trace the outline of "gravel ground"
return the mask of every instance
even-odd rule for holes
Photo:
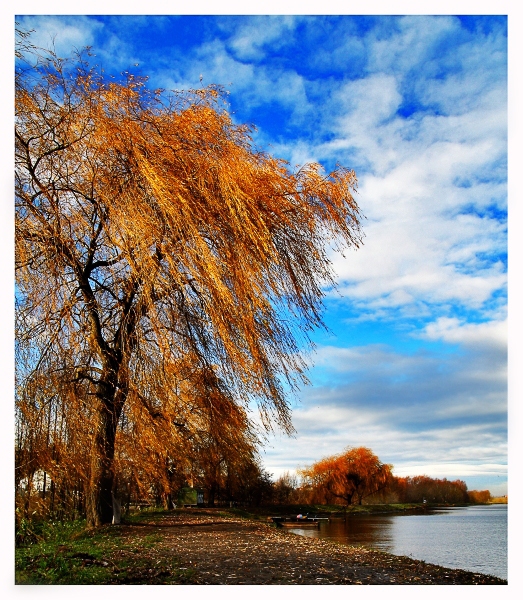
[[[147,522],[145,518],[140,524],[124,526],[125,530],[135,534],[159,534],[158,550],[177,559],[179,567],[191,574],[190,582],[196,584],[224,585],[242,584],[247,585],[330,584],[407,584],[500,585],[508,583],[498,578],[466,571],[448,569],[406,557],[398,557],[378,551],[349,546],[325,540],[303,537],[262,522],[235,519],[195,512],[195,514],[170,515]]]

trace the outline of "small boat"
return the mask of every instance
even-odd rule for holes
[[[278,526],[288,528],[319,528],[319,519],[315,518],[303,517],[298,518],[296,517],[272,517],[272,521]]]

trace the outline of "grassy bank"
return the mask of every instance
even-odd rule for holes
[[[45,523],[35,527],[16,550],[15,559],[15,584],[131,584],[135,583],[160,584],[190,583],[192,574],[188,569],[182,570],[178,569],[177,561],[170,556],[159,553],[157,549],[160,538],[159,534],[146,534],[126,535],[120,527],[108,526],[92,531],[86,530],[85,521],[78,521],[70,523]]]

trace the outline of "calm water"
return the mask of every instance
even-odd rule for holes
[[[492,575],[507,579],[507,505],[489,505],[436,510],[428,514],[412,514],[355,516],[322,523],[319,530],[290,530],[306,537],[320,537],[354,545],[359,545],[385,551],[393,554],[406,556],[447,567],[456,568]]]

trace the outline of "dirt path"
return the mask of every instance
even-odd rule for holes
[[[177,558],[178,566],[192,573],[191,582],[197,584],[246,584],[253,585],[276,584],[502,584],[507,583],[497,578],[465,571],[448,569],[405,557],[398,557],[383,553],[344,545],[324,540],[303,537],[261,522],[238,520],[206,514],[164,516],[159,520],[123,527],[130,534],[160,534],[157,550]]]

